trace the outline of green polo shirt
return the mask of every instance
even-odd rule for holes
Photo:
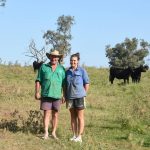
[[[65,70],[63,66],[59,65],[58,64],[54,72],[53,73],[52,68],[50,64],[49,63],[47,64],[43,64],[39,70],[38,73],[36,81],[39,81],[41,86],[41,96],[44,97],[51,97],[56,99],[60,99],[62,95],[62,89],[63,85],[65,82]]]

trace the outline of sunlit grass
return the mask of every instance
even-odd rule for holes
[[[110,70],[103,68],[86,67],[90,77],[90,89],[86,99],[87,103],[87,107],[85,111],[85,130],[83,136],[83,141],[82,145],[68,141],[72,135],[71,131],[69,111],[65,107],[65,103],[61,108],[59,116],[59,123],[57,133],[60,140],[56,141],[50,138],[49,140],[45,141],[40,138],[42,135],[42,118],[40,115],[41,111],[39,109],[39,101],[34,100],[34,82],[36,75],[31,67],[0,66],[0,138],[0,149],[7,150],[40,150],[63,149],[69,150],[73,149],[94,150],[100,149],[105,150],[148,150],[150,147],[150,92],[149,84],[150,80],[150,72],[143,73],[141,81],[138,85],[132,83],[125,85],[122,84],[123,81],[115,79],[114,84],[110,85],[108,78]]]

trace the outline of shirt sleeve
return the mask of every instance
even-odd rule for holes
[[[66,77],[66,72],[64,67],[63,67],[62,80],[62,86],[64,86],[66,82],[65,83]]]
[[[42,71],[41,67],[42,69],[42,65],[39,70],[38,71],[38,72],[35,82],[39,82],[37,81],[41,82],[41,69]]]
[[[89,78],[86,70],[84,68],[82,71],[83,82],[84,86],[85,84],[89,84],[90,80],[89,82]]]

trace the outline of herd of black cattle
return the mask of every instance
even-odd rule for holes
[[[129,67],[124,69],[123,68],[111,67],[110,66],[110,71],[109,80],[111,83],[112,84],[113,84],[114,78],[121,79],[125,80],[124,81],[124,83],[129,83],[129,77],[131,76],[133,84],[134,83],[139,83],[141,78],[141,73],[144,72],[145,72],[149,69],[148,65],[141,65],[141,66],[134,68]]]
[[[119,79],[123,79],[124,81],[124,83],[129,83],[129,77],[131,76],[133,84],[134,83],[139,83],[141,78],[141,74],[142,72],[146,72],[149,68],[148,65],[141,65],[141,66],[134,68],[129,67],[127,68],[111,67],[110,68],[109,80],[111,83],[112,85],[115,78]],[[37,61],[34,61],[33,64],[34,71],[38,70],[43,63],[43,62],[38,63]]]

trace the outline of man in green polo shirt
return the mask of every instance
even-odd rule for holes
[[[44,137],[42,138],[47,139],[49,134],[48,131],[49,124],[50,120],[50,114],[52,117],[52,137],[56,139],[58,139],[56,135],[56,131],[58,120],[58,112],[60,108],[61,101],[60,100],[64,101],[63,97],[61,96],[63,95],[62,93],[65,82],[65,70],[62,66],[58,64],[58,62],[61,56],[57,50],[54,50],[54,51],[50,53],[46,53],[47,56],[50,60],[51,61],[47,64],[43,64],[39,70],[35,84],[35,99],[39,100],[40,99],[41,100],[41,104],[40,109],[44,111],[44,131],[45,129]]]

